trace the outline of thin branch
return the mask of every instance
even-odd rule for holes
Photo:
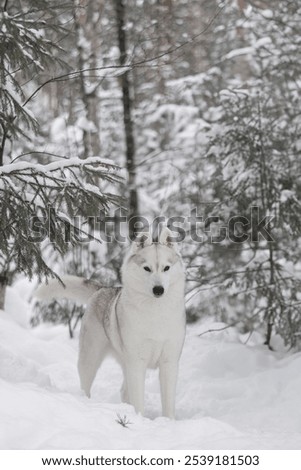
[[[199,338],[200,337],[208,333],[223,331],[227,329],[237,325],[238,321],[234,322],[232,322],[232,323],[223,327],[214,329],[209,329],[202,333],[198,334]]]
[[[17,160],[25,156],[32,155],[36,154],[41,155],[51,156],[56,158],[65,159],[67,160],[71,158],[67,156],[54,154],[50,152],[40,151],[29,151],[31,152],[26,152],[19,155],[12,159],[11,163],[13,163]]]
[[[25,101],[21,107],[25,107],[36,95],[43,87],[50,83],[67,80],[74,78],[78,78],[82,74],[86,72],[100,71],[105,70],[111,70],[124,69],[125,71],[131,68],[140,67],[172,54],[190,44],[192,44],[201,36],[206,33],[213,23],[223,10],[226,7],[224,6],[217,8],[215,13],[201,32],[195,35],[190,39],[185,41],[178,46],[172,47],[165,51],[155,56],[135,62],[131,64],[117,65],[112,65],[99,67],[87,68],[67,73],[51,78],[47,80],[38,87],[36,89]]]
[[[0,166],[3,166],[4,151],[6,139],[7,137],[7,132],[5,127],[1,122],[1,126],[3,130],[3,134],[0,146]]]

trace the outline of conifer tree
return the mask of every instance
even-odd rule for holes
[[[30,278],[35,274],[40,278],[44,276],[55,275],[44,256],[45,240],[50,240],[52,248],[62,254],[68,249],[63,230],[57,230],[56,222],[72,228],[75,235],[79,228],[74,226],[73,216],[87,216],[100,210],[107,210],[110,204],[116,201],[116,197],[96,186],[95,180],[101,185],[106,180],[110,185],[119,181],[116,165],[107,160],[91,157],[85,159],[48,157],[45,165],[37,162],[34,153],[24,156],[14,153],[14,144],[17,138],[25,140],[39,132],[39,124],[29,108],[31,98],[35,95],[34,90],[41,87],[40,75],[53,66],[60,67],[63,65],[55,53],[60,50],[60,41],[63,35],[69,34],[64,25],[66,18],[70,18],[71,5],[67,3],[62,4],[48,0],[26,1],[16,1],[4,0],[2,4],[0,14],[0,216],[1,223],[0,238],[1,295],[0,302],[3,308],[5,286],[15,272],[22,272]],[[75,243],[75,238],[71,237],[70,241]]]
[[[237,287],[236,296],[244,295],[247,304],[245,322],[252,320],[254,324],[266,323],[266,344],[270,345],[273,331],[280,333],[288,344],[295,346],[300,338],[301,324],[301,313],[298,293],[300,286],[297,263],[300,255],[301,216],[300,157],[299,137],[300,133],[300,97],[298,79],[300,75],[300,54],[298,26],[301,16],[301,10],[297,3],[282,0],[271,11],[255,5],[246,13],[247,17],[244,33],[245,40],[248,45],[245,49],[233,51],[226,56],[226,60],[237,62],[241,52],[248,57],[249,75],[246,81],[241,80],[238,74],[229,76],[218,96],[217,103],[221,117],[212,127],[213,138],[209,146],[208,157],[215,159],[217,170],[215,174],[215,193],[221,201],[220,205],[228,219],[234,216],[240,216],[238,228],[231,239],[246,240],[241,254],[239,273],[231,279]],[[262,221],[259,229],[256,233],[256,225]]]

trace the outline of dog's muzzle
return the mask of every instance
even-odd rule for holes
[[[153,290],[153,294],[157,297],[158,297],[162,296],[164,292],[164,288],[161,286],[154,286]]]

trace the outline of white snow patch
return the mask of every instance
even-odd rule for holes
[[[228,53],[224,56],[224,59],[232,59],[243,55],[252,54],[254,53],[254,48],[250,46],[250,47],[241,48],[233,50]]]
[[[255,46],[255,48],[265,47],[266,46],[270,46],[272,43],[272,41],[270,37],[263,37],[256,41]]]
[[[76,123],[79,128],[87,132],[89,132],[93,133],[97,132],[97,129],[94,123],[86,118],[85,116],[80,116],[82,117],[79,117]]]
[[[286,203],[288,200],[293,199],[296,197],[296,193],[294,191],[288,190],[282,190],[280,196],[280,202],[282,203]]]
[[[28,320],[30,316],[30,307],[28,303],[22,299],[17,290],[12,288],[8,286],[6,290],[5,305],[5,310],[8,315],[8,320],[15,322],[24,327],[28,327]]]
[[[261,14],[262,16],[267,19],[272,19],[274,16],[273,10],[267,9],[263,10],[262,9]]]

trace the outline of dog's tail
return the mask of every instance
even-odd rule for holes
[[[85,278],[69,275],[60,277],[64,285],[56,279],[52,279],[46,284],[41,285],[37,289],[32,295],[39,300],[43,300],[58,299],[64,298],[76,301],[80,303],[86,303],[89,299],[95,292],[101,288],[101,286],[98,282],[85,279]]]

